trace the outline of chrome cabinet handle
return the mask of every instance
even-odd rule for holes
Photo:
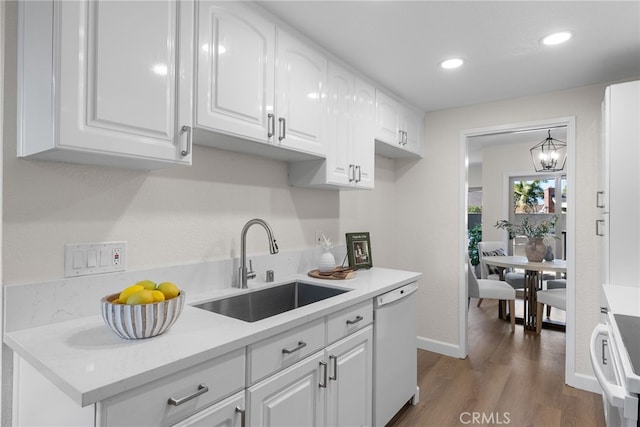
[[[197,391],[189,395],[182,398],[176,399],[171,396],[168,400],[168,404],[174,406],[179,406],[184,403],[193,399],[209,391],[209,388],[204,384],[199,384]]]
[[[235,409],[236,414],[237,413],[240,413],[241,419],[241,427],[245,427],[246,423],[246,410],[243,408],[239,406],[238,405]]]
[[[604,226],[605,221],[603,220],[596,220],[596,235],[599,236],[604,236],[604,233],[601,226]]]
[[[320,366],[323,370],[323,376],[322,374],[323,379],[323,383],[319,383],[319,387],[322,388],[326,388],[327,386],[327,363],[323,361],[320,361],[319,364]]]
[[[606,346],[607,348],[608,344],[607,340],[603,339],[602,342],[602,363],[603,365],[607,365],[608,364],[608,360],[606,359],[605,348]]]
[[[596,194],[596,207],[599,208],[605,208],[604,197],[604,191],[597,191]]]
[[[275,133],[275,118],[274,114],[270,113],[268,115],[267,131],[268,129],[268,138],[272,138]]]
[[[180,134],[182,137],[182,134],[187,133],[187,140],[186,149],[182,150],[181,153],[182,156],[186,156],[190,153],[191,145],[191,127],[185,125],[181,127]]]
[[[350,164],[349,167],[348,178],[349,176],[349,182],[353,182],[355,179],[355,166],[354,164]]]
[[[279,140],[280,141],[281,141],[286,138],[286,119],[282,117],[281,117],[278,119],[279,121],[280,134],[278,138]]]
[[[361,166],[359,165],[356,166],[357,174],[358,178],[356,179],[356,183],[359,183],[361,180]]]
[[[354,320],[346,320],[346,324],[348,325],[352,325],[357,323],[365,319],[361,316],[359,315],[358,314]]]
[[[329,380],[337,380],[337,372],[338,368],[337,361],[337,356],[336,356],[332,354],[332,355],[329,356],[329,360],[332,361],[333,361],[333,376],[329,375]]]
[[[399,131],[399,142],[398,140],[399,145],[403,145],[403,130],[399,130],[398,133]]]
[[[408,135],[407,131],[403,131],[403,145],[406,145],[408,141]]]
[[[299,341],[297,346],[291,349],[282,349],[282,353],[285,354],[290,354],[295,352],[305,347],[306,347],[307,343],[303,341]]]

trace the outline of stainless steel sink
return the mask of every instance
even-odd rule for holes
[[[335,296],[347,292],[347,290],[299,282],[292,282],[286,284],[226,298],[195,305],[194,307],[213,312],[248,322],[254,322]]]

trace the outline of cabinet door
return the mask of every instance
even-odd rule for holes
[[[198,34],[198,57],[196,103],[196,120],[199,127],[221,131],[234,135],[265,142],[270,141],[275,118],[270,118],[269,114],[273,113],[274,93],[275,26],[260,16],[242,2],[222,2],[202,1],[197,4]]]
[[[399,145],[402,143],[399,132],[401,124],[402,112],[402,107],[398,102],[381,91],[377,90],[376,95],[375,138],[390,145]]]
[[[419,155],[422,155],[422,133],[423,119],[420,114],[408,108],[405,107],[402,122],[402,128],[406,133],[403,147],[407,150]]]
[[[327,59],[319,53],[294,38],[279,28],[277,34],[276,101],[276,144],[295,150],[313,154],[323,157],[326,152],[322,132],[324,117],[324,99],[327,76]]]
[[[13,382],[13,426],[51,426],[55,425],[71,427],[76,426],[93,426],[95,417],[95,405],[81,407],[28,363],[14,353]]]
[[[244,427],[243,419],[245,407],[244,390],[210,407],[205,409],[194,415],[178,423],[173,425],[173,427]]]
[[[356,176],[357,186],[361,188],[366,188],[370,189],[374,188],[375,152],[374,140],[375,114],[375,89],[370,85],[361,80],[356,78],[355,82],[354,97],[354,104],[352,117],[354,126],[350,157],[353,163],[357,165]]]
[[[265,427],[286,425],[293,426],[306,426],[311,427],[324,425],[323,413],[324,409],[324,394],[320,385],[326,384],[326,365],[321,364],[324,354],[320,352],[280,372],[248,389],[247,397],[248,401],[248,425]]]
[[[327,348],[325,353],[328,361],[329,379],[327,390],[327,426],[360,426],[371,425],[372,419],[372,357],[373,327],[369,326]]]
[[[640,173],[638,167],[640,156],[640,128],[637,121],[640,116],[640,80],[610,86],[607,94],[609,98],[608,113],[609,175],[608,179],[609,225],[608,229],[609,251],[608,283],[627,286],[638,286],[640,250],[640,186]]]
[[[354,172],[352,140],[353,136],[352,113],[354,86],[354,79],[351,73],[331,62],[328,69],[328,80],[326,142],[327,140],[327,183],[342,185],[351,184],[354,180]]]
[[[181,132],[182,125],[191,125],[190,108],[179,108],[179,89],[189,90],[191,79],[190,65],[192,60],[189,40],[183,40],[182,36],[189,37],[190,31],[180,32],[181,24],[192,26],[192,2],[147,1],[116,2],[112,1],[59,2],[60,17],[59,130],[59,146],[86,151],[186,163],[190,163],[191,157],[188,136]],[[184,93],[185,99],[188,104],[188,93]]]

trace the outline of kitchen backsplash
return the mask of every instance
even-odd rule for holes
[[[157,268],[61,279],[45,282],[5,286],[5,328],[7,332],[49,324],[81,317],[99,315],[100,306],[99,301],[103,296],[119,292],[124,288],[141,280],[148,279],[158,282],[169,281],[173,282],[186,292],[187,302],[202,299],[204,295],[231,293],[237,291],[235,285],[239,260],[235,258],[201,263]],[[316,268],[321,248],[293,251],[282,251],[276,255],[267,254],[249,257],[257,274],[256,279],[251,281],[249,285],[266,282],[266,270],[274,270],[275,282],[296,274],[303,274]],[[341,263],[346,253],[346,247],[342,245],[332,248],[337,263]]]

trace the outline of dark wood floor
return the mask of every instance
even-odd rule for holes
[[[469,312],[469,356],[463,360],[425,351],[418,350],[418,378],[420,389],[420,401],[416,406],[406,405],[388,425],[393,427],[410,426],[430,426],[439,427],[481,425],[549,427],[559,426],[601,427],[605,425],[600,395],[569,387],[564,384],[565,334],[559,331],[545,330],[539,335],[523,332],[522,325],[516,325],[516,334],[511,334],[509,322],[497,319],[497,302],[486,299],[480,308],[476,307],[477,300],[472,300]]]

